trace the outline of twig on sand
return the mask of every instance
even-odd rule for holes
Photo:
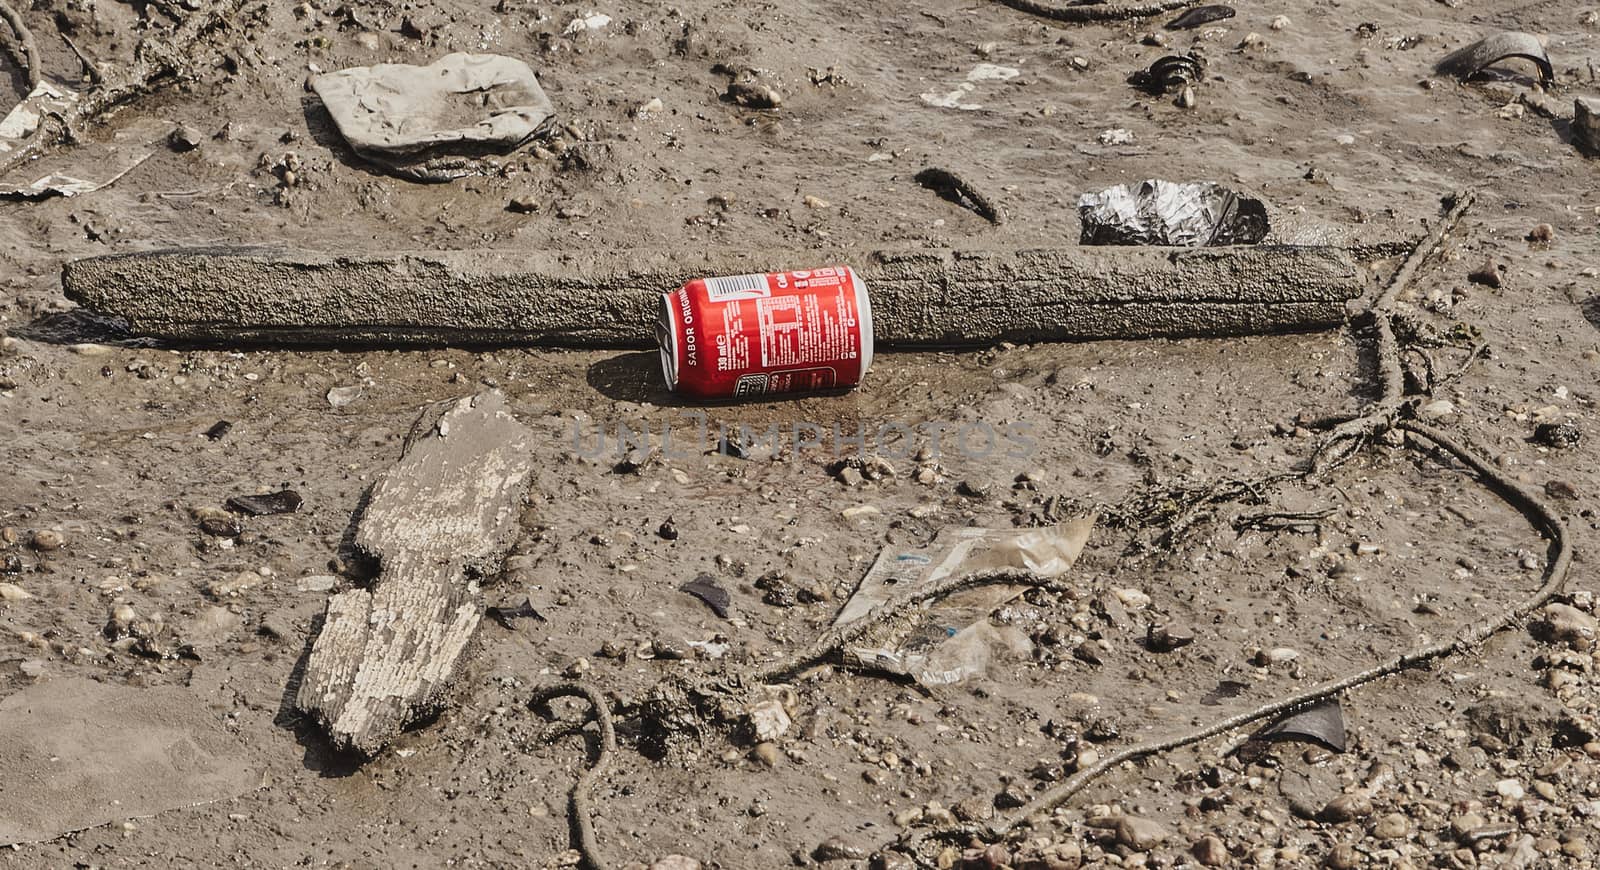
[[[4,0],[0,0],[0,20],[4,20],[16,34],[19,47],[19,60],[27,73],[30,90],[38,87],[42,80],[42,65],[37,44],[32,33],[16,10]]]
[[[1375,361],[1381,397],[1359,415],[1335,419],[1332,433],[1319,447],[1313,461],[1312,476],[1322,476],[1350,459],[1361,446],[1382,430],[1391,428],[1402,408],[1408,401],[1404,395],[1404,375],[1394,325],[1394,304],[1422,267],[1438,250],[1447,236],[1453,231],[1476,199],[1476,191],[1468,190],[1456,194],[1451,208],[1429,235],[1420,240],[1363,316],[1370,321],[1375,332]]]
[[[1063,23],[1084,23],[1127,20],[1156,16],[1195,5],[1200,0],[1164,0],[1138,5],[1112,5],[1102,0],[1080,0],[1058,4],[1043,3],[1038,0],[998,0],[1004,5],[1020,11]]]
[[[996,226],[1005,223],[1005,216],[1000,207],[980,192],[964,178],[951,171],[935,167],[930,167],[919,172],[914,178],[918,184],[937,193],[941,196],[964,205]]]
[[[594,787],[608,769],[617,748],[613,717],[603,697],[591,687],[577,682],[567,682],[544,687],[536,691],[529,706],[545,703],[559,697],[579,697],[588,702],[600,730],[598,751],[594,761],[576,780],[569,794],[569,812],[574,838],[587,870],[609,870],[603,859],[594,834],[591,795]]]

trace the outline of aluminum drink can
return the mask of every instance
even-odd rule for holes
[[[873,353],[872,309],[865,285],[850,267],[834,266],[812,270],[695,279],[662,297],[657,329],[663,372],[670,389],[692,398],[715,400],[795,392],[841,389],[856,386],[869,368]]]

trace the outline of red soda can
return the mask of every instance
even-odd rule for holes
[[[870,365],[873,352],[872,312],[865,285],[850,267],[836,266],[813,270],[695,279],[675,292],[663,294],[657,331],[663,370],[669,389],[699,399],[719,399],[847,388],[858,384]]]

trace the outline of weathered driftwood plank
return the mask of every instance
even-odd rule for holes
[[[748,253],[661,251],[542,253],[475,251],[341,255],[234,248],[167,250],[84,259],[66,265],[63,280],[67,296],[91,311],[125,318],[137,333],[183,340],[280,343],[479,344],[526,343],[562,346],[643,346],[653,342],[656,297],[693,277],[848,263],[864,276],[873,299],[876,339],[882,346],[987,345],[993,342],[1235,334],[1317,328],[1342,322],[1345,302],[1363,294],[1367,277],[1350,252],[1334,247],[1255,246],[1193,249],[1087,247],[986,251],[925,250],[861,252]]]
[[[492,392],[431,407],[414,426],[400,461],[376,480],[358,523],[354,546],[379,561],[380,573],[370,588],[346,591],[331,597],[323,625],[307,659],[295,706],[319,718],[335,745],[372,755],[415,718],[436,709],[483,615],[476,578],[497,572],[516,529],[520,507],[529,483],[531,432],[508,414],[502,394]]]

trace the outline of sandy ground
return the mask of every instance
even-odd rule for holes
[[[1210,62],[1192,110],[1136,92],[1124,79],[1168,50],[1141,42],[1160,22],[1062,27],[991,2],[832,4],[441,2],[357,2],[249,5],[198,80],[138,101],[76,147],[149,148],[151,157],[111,187],[80,198],[0,205],[0,525],[17,530],[13,581],[33,597],[0,604],[0,694],[74,675],[134,686],[187,685],[238,738],[268,784],[242,797],[0,851],[6,866],[543,866],[570,860],[565,794],[584,759],[578,740],[548,744],[527,696],[578,661],[602,690],[633,700],[664,676],[771,658],[816,636],[883,546],[921,545],[944,525],[1026,526],[1059,520],[1067,505],[1118,505],[1149,489],[1292,471],[1314,447],[1295,419],[1355,406],[1369,375],[1351,331],[1222,340],[1113,342],[881,356],[855,393],[709,409],[713,422],[752,425],[1025,424],[1038,443],[1026,456],[943,449],[932,477],[893,455],[894,476],[850,488],[829,475],[825,449],[780,462],[696,455],[618,472],[614,456],[579,456],[572,438],[597,426],[693,425],[662,387],[653,353],[605,351],[284,352],[138,346],[67,312],[57,274],[67,258],[178,245],[249,242],[332,250],[663,246],[785,248],[802,267],[841,247],[883,242],[966,246],[1073,243],[1079,193],[1146,177],[1219,180],[1264,197],[1278,210],[1380,240],[1425,233],[1450,190],[1478,186],[1481,199],[1410,301],[1438,330],[1482,337],[1491,353],[1436,396],[1443,422],[1535,489],[1553,483],[1579,552],[1566,600],[1592,610],[1600,350],[1600,177],[1561,123],[1520,109],[1530,69],[1470,87],[1430,77],[1437,57],[1498,28],[1546,35],[1559,82],[1553,103],[1599,90],[1600,29],[1584,3],[1307,2],[1253,7],[1206,29],[1168,34],[1171,50],[1199,42]],[[1008,616],[1038,643],[965,684],[933,690],[828,668],[798,683],[797,726],[771,756],[714,732],[684,758],[648,759],[625,728],[621,758],[596,795],[600,844],[615,866],[681,853],[720,868],[790,867],[836,836],[863,856],[895,839],[931,801],[979,818],[1002,792],[1027,795],[1093,752],[1178,733],[1357,669],[1493,613],[1536,588],[1546,546],[1521,517],[1454,465],[1378,444],[1323,484],[1283,484],[1258,504],[1227,503],[1176,544],[1149,547],[1161,529],[1100,527],[1071,577],[1079,594],[1022,601]],[[1173,866],[1205,860],[1268,866],[1583,866],[1600,834],[1600,744],[1577,723],[1594,713],[1593,658],[1518,628],[1466,655],[1347,694],[1348,752],[1281,743],[1262,756],[1219,755],[1225,740],[1114,771],[1034,831],[1091,866]],[[332,573],[361,492],[392,461],[420,405],[490,387],[505,391],[522,420],[548,436],[514,556],[488,603],[531,604],[544,618],[486,624],[453,706],[365,765],[330,754],[285,698],[327,590],[300,592],[301,578]],[[531,62],[561,113],[564,153],[516,161],[505,175],[429,187],[388,177],[351,155],[304,84],[308,72],[382,61],[425,62],[453,50],[503,52]],[[93,56],[126,61],[155,6],[39,0],[26,10],[51,77],[76,78],[60,24]],[[306,498],[298,514],[252,519],[231,546],[198,530],[188,509],[287,485]],[[120,602],[190,633],[199,658],[156,660],[116,649],[101,629]],[[1002,229],[918,187],[911,176],[934,164],[978,182],[1012,217]],[[751,111],[719,99],[729,80],[715,65],[755,66],[785,98],[779,111]],[[754,581],[774,569],[827,594],[827,601],[789,608],[767,605]],[[1166,837],[1154,846],[1109,837],[1085,822],[1114,810],[1157,821]],[[728,640],[724,662],[640,659],[641,644]],[[677,587],[705,572],[733,591],[733,621],[723,621]],[[1275,510],[1330,512],[1311,529],[1240,529],[1236,517]],[[1195,633],[1193,645],[1160,654],[1141,646],[1147,624],[1169,620]],[[1554,450],[1529,441],[1538,421],[1571,421],[1590,438]],[[208,585],[250,570],[266,579],[235,597],[213,598]],[[1343,792],[1368,794],[1367,806],[1306,819]],[[1257,650],[1287,647],[1299,657],[1267,668],[1251,664]],[[20,75],[1,64],[0,104],[23,94]],[[177,124],[203,134],[192,152],[165,145]],[[1500,265],[1501,287],[1468,282],[1486,257]],[[1509,728],[1485,725],[1485,702],[1518,711]],[[1020,71],[1010,80],[968,79],[985,62]],[[596,10],[612,21],[572,36],[568,22]],[[51,553],[26,546],[39,529],[65,538]],[[961,88],[971,111],[928,104]],[[330,407],[333,387],[360,387],[352,404]],[[1465,351],[1439,349],[1440,370],[1455,368]],[[1524,240],[1539,223],[1554,228],[1550,242]],[[596,655],[610,641],[631,653],[623,660]],[[1133,142],[1100,144],[1117,127]]]

